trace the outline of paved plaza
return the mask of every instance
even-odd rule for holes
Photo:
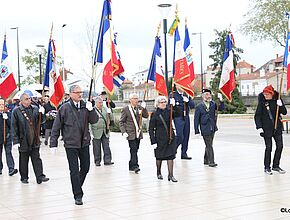
[[[144,139],[141,143],[139,154],[140,173],[136,174],[128,171],[129,150],[127,141],[118,133],[111,133],[111,148],[115,165],[95,167],[91,148],[91,168],[84,185],[84,206],[75,206],[72,193],[66,156],[61,142],[56,155],[51,155],[49,148],[41,145],[41,155],[44,166],[44,172],[51,180],[40,185],[36,183],[35,177],[30,163],[29,184],[21,184],[19,174],[12,177],[8,176],[6,164],[0,177],[0,219],[21,219],[34,220],[77,219],[128,220],[185,219],[226,219],[230,220],[245,219],[263,220],[270,219],[290,219],[290,134],[284,134],[284,149],[281,161],[281,167],[287,171],[284,175],[275,173],[271,176],[264,174],[263,169],[264,144],[255,129],[253,119],[249,118],[227,118],[221,117],[218,122],[219,130],[216,135],[214,143],[215,157],[219,167],[213,168],[203,165],[204,144],[202,139],[193,135],[192,128],[189,146],[189,155],[193,157],[192,161],[180,160],[180,148],[174,165],[174,175],[179,183],[168,182],[166,161],[163,162],[162,169],[164,180],[157,180],[153,149],[149,142],[148,134],[144,134]],[[18,168],[18,151],[13,148],[14,157]]]

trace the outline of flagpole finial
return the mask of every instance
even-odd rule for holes
[[[50,35],[50,40],[52,37],[53,25],[53,21],[52,23]]]
[[[176,8],[175,13],[176,18],[178,18],[178,4],[176,4]]]
[[[185,24],[187,27],[187,17],[185,17]]]
[[[157,36],[159,36],[159,32],[161,28],[161,22],[159,22],[157,29],[156,37]]]

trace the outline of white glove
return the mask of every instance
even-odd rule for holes
[[[86,102],[86,108],[89,110],[87,111],[92,111],[93,109],[92,103],[89,101]]]
[[[43,106],[40,106],[39,109],[39,113],[40,113],[44,114],[45,112],[45,110]]]
[[[264,132],[262,128],[261,128],[257,129],[257,130],[259,134]]]
[[[107,108],[107,113],[109,114],[113,113],[112,112],[110,108]]]
[[[52,147],[51,146],[50,151],[52,155],[56,155],[57,149],[56,147]]]
[[[13,147],[13,148],[18,149],[20,146],[19,142],[18,144],[14,144]]]
[[[221,93],[218,93],[217,96],[220,101],[223,101],[223,97]]]
[[[146,107],[146,103],[147,102],[143,101],[142,100],[141,107],[145,109]]]
[[[8,118],[8,117],[7,113],[3,113],[3,115],[2,113],[3,119],[7,120]]]
[[[129,136],[128,133],[127,134],[126,132],[121,135],[124,136],[126,138]]]
[[[173,106],[175,106],[175,99],[174,98],[170,98],[170,104]]]
[[[185,96],[183,96],[183,101],[185,102],[189,102],[189,98]]]
[[[282,99],[278,99],[277,101],[277,105],[280,106],[284,105],[283,104],[281,100]]]

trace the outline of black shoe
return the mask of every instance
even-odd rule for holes
[[[204,161],[204,165],[209,165],[209,162]]]
[[[181,156],[181,159],[190,160],[193,158],[186,155],[183,156]]]
[[[75,199],[75,205],[83,205],[83,202],[81,198],[79,199]]]
[[[28,184],[28,182],[29,184],[28,179],[24,179],[20,181],[24,184]]]
[[[176,180],[174,176],[168,176],[168,181],[177,182],[179,181],[177,180]]]
[[[273,174],[271,168],[265,168],[264,171],[266,174],[271,175]]]
[[[137,175],[139,173],[140,169],[139,167],[138,167],[134,169],[134,171]]]
[[[9,172],[9,176],[13,176],[14,174],[18,173],[18,170],[17,169],[13,169],[13,170]]]
[[[104,165],[113,165],[115,163],[113,162],[107,162],[109,163],[104,163]]]
[[[210,167],[215,167],[219,164],[214,163],[210,163],[209,166]]]
[[[2,171],[0,171],[0,175],[2,175]]]
[[[95,163],[96,166],[101,166],[101,164],[99,163]]]
[[[45,182],[49,181],[49,178],[48,178],[44,176],[41,177],[41,178],[37,180],[37,183],[40,184],[43,182]]]
[[[279,167],[274,168],[273,166],[272,170],[280,173],[280,174],[284,174],[287,172]]]
[[[163,178],[162,174],[157,174],[157,178],[160,180],[163,180]]]

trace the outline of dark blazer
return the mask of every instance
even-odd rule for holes
[[[8,117],[8,118],[5,123],[6,123],[6,132],[5,130],[6,136],[6,141],[7,143],[10,139],[11,140],[10,130],[11,126],[11,114],[10,112],[6,112],[6,113]],[[4,124],[3,113],[0,113],[0,147],[4,142]]]
[[[136,130],[133,119],[130,112],[129,107],[130,106],[126,106],[122,109],[119,125],[120,123],[120,129],[122,134],[126,132],[129,135],[127,139],[129,140],[133,140],[137,138],[136,135]],[[142,111],[142,115],[141,119],[144,118],[148,118],[148,112],[146,108],[145,109],[140,106],[137,106],[137,110],[136,119],[137,123],[139,123],[141,109]],[[139,136],[139,140],[143,138],[143,133],[141,128],[141,132]],[[142,119],[141,122],[142,124]],[[141,127],[142,129],[142,126]]]
[[[20,144],[19,151],[22,152],[26,152],[30,150],[32,148],[38,148],[40,144],[39,136],[37,132],[39,132],[38,126],[39,118],[39,109],[36,105],[31,105],[27,108],[26,108],[22,105],[17,106],[19,107],[14,108],[11,118],[11,133],[13,144]],[[29,128],[29,122],[23,114],[22,112],[23,110],[26,112],[30,112],[33,114],[30,117],[34,127],[35,131]],[[34,143],[31,145],[29,145],[29,134],[34,135]],[[42,115],[41,119],[44,120],[44,118]],[[29,133],[32,132],[33,134]]]
[[[272,99],[273,100],[266,100],[263,94],[261,92],[258,96],[258,105],[255,114],[255,118],[254,116],[256,127],[257,129],[262,128],[263,128],[265,138],[266,137],[272,137],[273,135],[274,129],[274,125],[276,118],[277,103],[278,93],[275,91],[274,95]],[[285,115],[287,114],[287,110],[282,100],[283,105],[279,107],[279,111],[277,125],[276,133],[274,134],[282,134],[282,130],[283,126],[281,120],[281,114]],[[273,120],[271,120],[270,115],[267,109],[268,107],[270,111],[273,118]]]
[[[85,147],[90,145],[91,137],[89,131],[89,123],[93,124],[97,122],[99,118],[95,110],[89,111],[87,110],[85,102],[81,100],[80,105],[80,109],[77,109],[72,100],[63,104],[58,111],[56,118],[55,118],[51,133],[50,143],[50,147],[57,147],[58,143],[58,138],[60,134],[60,130],[62,132],[64,144],[64,147],[69,148],[80,148]]]
[[[194,122],[194,124],[195,134],[199,134],[201,130],[201,135],[209,135],[217,131],[218,129],[216,123],[217,119],[216,114],[216,110],[222,111],[224,108],[224,102],[220,102],[220,104],[218,107],[214,101],[210,101],[209,109],[206,109],[206,107],[203,101],[199,103],[195,109]]]
[[[184,102],[183,99],[183,95],[179,93],[176,91],[175,90],[173,94],[175,101],[175,105],[178,109],[179,107],[179,111],[184,112],[185,109],[186,116],[189,116],[190,109],[193,109],[195,106],[193,99],[190,96],[186,95],[186,96],[189,100],[188,102]],[[178,117],[184,117],[184,114],[182,114]],[[171,92],[169,95],[170,99],[172,95],[172,93]]]

